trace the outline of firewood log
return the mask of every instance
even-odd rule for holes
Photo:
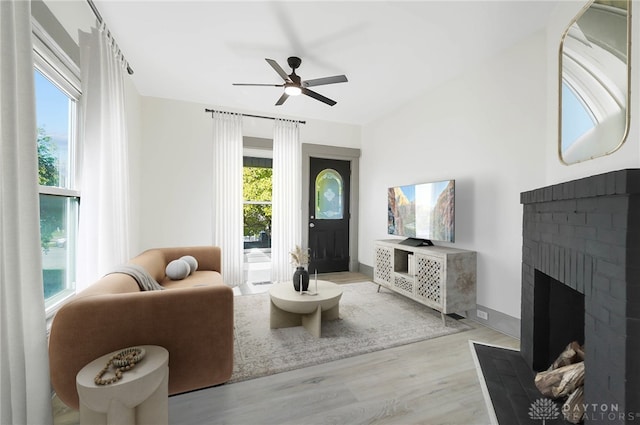
[[[577,341],[574,341],[569,344],[566,347],[548,369],[548,371],[554,370],[561,367],[577,363],[584,360],[584,352],[582,348]]]
[[[580,386],[573,392],[569,396],[563,406],[562,411],[565,419],[570,423],[577,424],[581,422],[583,418],[585,412],[584,405],[584,386]]]
[[[543,395],[556,399],[566,396],[584,383],[584,361],[570,365],[561,367],[551,371],[547,371],[538,373],[535,378],[535,385]]]

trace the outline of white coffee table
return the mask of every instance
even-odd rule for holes
[[[295,291],[292,282],[282,282],[273,284],[269,290],[270,298],[270,325],[272,329],[298,326],[302,325],[306,329],[314,336],[319,338],[321,334],[321,320],[334,320],[339,318],[339,301],[343,292],[340,286],[329,281],[317,280],[317,295],[312,295]],[[311,277],[309,287],[309,292],[316,292],[315,280]]]

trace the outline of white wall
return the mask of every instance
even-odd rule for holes
[[[455,177],[457,183],[456,240],[455,246],[478,251],[478,304],[520,318],[521,209],[518,193],[561,182],[624,168],[637,168],[640,164],[640,126],[633,113],[640,105],[640,92],[633,89],[640,84],[640,74],[631,73],[631,124],[628,138],[620,150],[608,156],[568,166],[558,160],[558,55],[560,38],[568,23],[584,5],[585,1],[564,1],[558,3],[543,33],[533,36],[462,76],[417,99],[396,113],[364,127],[361,169],[361,211],[371,211],[361,217],[359,260],[362,264],[373,265],[373,240],[386,237],[386,188],[393,185]],[[636,43],[632,45],[631,63],[640,56],[640,45]],[[632,29],[640,28],[640,14],[633,17]],[[632,8],[640,8],[640,2],[634,0]]]
[[[141,249],[163,246],[212,244],[212,222],[215,211],[212,204],[211,184],[213,176],[211,167],[212,157],[212,114],[204,113],[205,108],[218,109],[214,106],[158,98],[144,97],[142,103],[143,153],[139,171],[141,178],[142,193],[140,198],[141,210]],[[360,126],[310,120],[301,127],[300,136],[302,142],[354,148],[360,148]],[[243,122],[243,135],[255,137],[272,138],[274,121],[244,117]]]
[[[129,247],[130,255],[135,255],[141,251],[141,230],[140,225],[142,221],[141,212],[141,197],[142,189],[141,185],[140,164],[142,160],[142,138],[141,115],[142,99],[129,76],[125,74],[125,100],[128,142],[130,193],[130,224]]]
[[[446,179],[456,179],[456,247],[478,251],[478,280],[477,303],[515,317],[520,317],[520,303],[522,210],[519,200],[519,193],[544,182],[546,119],[546,88],[545,35],[539,33],[487,62],[469,70],[466,74],[420,97],[394,114],[364,126],[361,163],[359,262],[373,266],[373,241],[386,237],[386,191],[390,186]]]

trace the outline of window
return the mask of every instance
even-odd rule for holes
[[[75,160],[79,90],[79,82],[76,76],[64,66],[54,53],[38,40],[34,46],[35,58],[34,76],[36,99],[37,142],[39,177],[40,217],[40,226],[45,304],[47,313],[51,313],[60,303],[75,293],[75,279],[76,239],[80,197],[75,185]]]
[[[315,184],[316,209],[315,214],[316,219],[327,219],[332,220],[343,219],[343,182],[339,173],[332,169],[325,169],[319,173],[316,179]]]
[[[244,203],[243,207],[244,223],[244,249],[259,248],[271,248],[272,204],[272,158],[243,157],[243,195]]]

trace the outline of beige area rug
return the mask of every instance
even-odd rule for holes
[[[316,339],[301,326],[270,330],[269,321],[270,302],[268,293],[235,296],[235,330],[234,369],[230,382],[236,382],[296,369],[433,338],[471,329],[468,325],[446,316],[447,327],[443,326],[439,312],[383,288],[377,293],[378,286],[371,282],[362,282],[341,285],[344,291],[340,303],[340,316],[338,320],[322,322],[322,338]]]

